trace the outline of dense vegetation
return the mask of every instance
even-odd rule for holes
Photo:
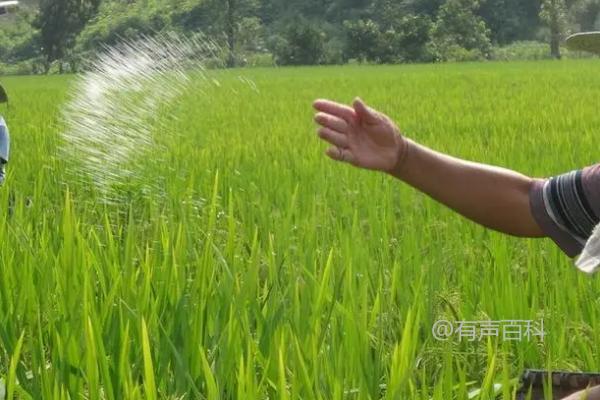
[[[0,63],[12,65],[11,70],[47,72],[51,69],[78,69],[80,58],[96,51],[101,44],[110,44],[122,38],[164,31],[178,31],[190,35],[208,35],[223,47],[219,62],[227,66],[241,65],[340,64],[352,60],[385,63],[475,60],[479,59],[560,56],[560,41],[568,31],[597,28],[600,14],[600,0],[238,0],[57,0],[29,0],[17,15],[0,23]]]
[[[137,172],[145,182],[159,182],[163,195],[147,197],[131,188],[123,202],[105,205],[91,184],[66,178],[67,161],[58,155],[61,127],[56,125],[72,76],[3,78],[12,97],[11,107],[0,109],[10,123],[15,148],[6,185],[0,191],[0,380],[20,399],[375,399],[468,399],[466,392],[483,385],[482,399],[490,399],[494,382],[503,383],[503,399],[510,399],[511,380],[527,368],[597,371],[600,367],[598,344],[600,338],[599,299],[600,281],[581,274],[550,240],[525,240],[498,234],[471,223],[395,179],[329,161],[315,133],[310,102],[324,93],[337,100],[349,100],[357,93],[398,122],[409,138],[459,157],[509,167],[531,176],[548,176],[597,162],[597,88],[600,82],[595,60],[526,63],[272,69],[244,70],[257,89],[237,79],[240,71],[210,71],[210,88],[195,79],[186,94],[160,114],[168,123],[154,129],[161,143],[160,168],[155,168],[155,157],[141,157]],[[481,341],[434,340],[431,326],[439,320],[544,320],[546,340],[505,341],[492,336]]]

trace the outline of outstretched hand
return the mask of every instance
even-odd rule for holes
[[[318,112],[315,116],[315,120],[320,126],[318,133],[319,137],[333,145],[325,152],[329,157],[335,160],[349,163],[357,167],[391,173],[396,169],[403,160],[406,148],[406,142],[398,128],[389,117],[369,107],[359,98],[354,101],[352,107],[331,101],[319,99],[314,102],[313,106]]]

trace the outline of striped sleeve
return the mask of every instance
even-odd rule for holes
[[[570,257],[574,257],[581,252],[587,240],[591,235],[594,228],[600,221],[600,163],[596,165],[547,179],[539,179],[535,180],[530,192],[530,206],[534,217],[544,232],[548,236]]]

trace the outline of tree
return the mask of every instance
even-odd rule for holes
[[[75,40],[77,36],[85,26],[87,22],[96,12],[100,4],[100,0],[42,0],[40,3],[39,15],[33,25],[39,29],[42,51],[45,57],[45,69],[47,74],[52,62],[63,59],[68,49],[73,47]],[[62,62],[59,68],[62,73]]]
[[[324,53],[324,34],[318,30],[315,26],[306,21],[298,21],[290,24],[283,37],[274,44],[272,49],[278,64],[285,65],[313,65],[322,63]]]
[[[0,24],[0,63],[12,64],[27,60],[31,60],[39,57],[39,44],[38,32],[31,27],[31,23],[35,17],[34,11],[28,9],[24,9],[14,16],[12,23],[4,25]]]
[[[432,27],[431,35],[433,49],[439,59],[443,61],[457,61],[477,59],[487,57],[491,48],[490,32],[482,18],[476,14],[479,8],[479,0],[446,0],[438,12],[437,18]]]
[[[235,49],[237,26],[236,28],[238,9],[237,11],[238,0],[226,0],[226,11],[225,24],[229,54],[227,62],[227,67],[232,68],[235,66]]]
[[[429,32],[431,28],[431,21],[424,16],[410,14],[398,18],[389,24],[385,29],[373,20],[345,21],[344,25],[346,34],[346,57],[355,58],[361,61],[365,60],[380,63],[390,63],[424,61],[431,61],[426,46],[429,39]]]
[[[396,47],[400,56],[403,61],[408,61],[429,62],[433,60],[427,45],[430,39],[430,32],[432,28],[432,21],[426,15],[418,15],[410,14],[401,18],[396,29],[397,33],[396,40]]]
[[[346,44],[345,49],[346,57],[356,59],[360,62],[367,61],[375,61],[377,57],[376,52],[380,38],[380,26],[370,19],[368,20],[359,20],[355,22],[351,21],[345,21],[344,24],[346,35]]]
[[[417,14],[421,15],[425,15],[433,19],[437,16],[437,13],[441,6],[444,2],[444,0],[402,0],[401,2],[403,6],[408,12]]]
[[[243,52],[256,53],[265,51],[264,38],[264,28],[259,18],[255,17],[245,17],[238,23],[238,34],[237,47]]]
[[[482,2],[478,13],[485,21],[491,32],[490,38],[493,43],[504,45],[515,41],[531,39],[539,28],[540,22],[539,18],[540,0],[532,0],[528,1],[518,0],[487,0]]]
[[[543,0],[540,12],[540,17],[550,29],[550,44],[551,56],[557,59],[561,59],[560,46],[560,42],[566,30],[568,22],[567,17],[567,6],[564,0]]]
[[[371,18],[378,23],[382,31],[386,31],[394,28],[402,17],[406,12],[406,7],[402,1],[392,0],[374,0],[368,10]]]
[[[600,0],[577,0],[571,5],[567,4],[569,7],[569,12],[570,18],[578,27],[582,31],[591,31],[600,29]]]
[[[164,3],[156,1],[151,2],[147,1],[128,4],[115,1],[104,1],[99,8],[96,17],[89,22],[79,35],[77,39],[77,50],[85,53],[94,51],[104,45],[112,46],[124,40],[134,40],[142,35],[150,35],[170,28],[171,22],[170,14],[165,13]]]
[[[234,67],[237,63],[237,52],[240,39],[245,39],[240,37],[240,31],[246,18],[255,17],[261,9],[258,0],[192,0],[191,6],[184,6],[173,14],[172,23],[177,26],[181,26],[186,31],[195,31],[199,30],[208,35],[214,38],[223,38],[224,44],[227,50],[226,63],[227,67]]]
[[[77,60],[93,55],[101,46],[163,31],[175,31],[185,35],[208,37],[222,49],[210,61],[215,65],[232,67],[256,59],[271,59],[271,55],[255,57],[269,50],[280,63],[343,63],[349,58],[381,63],[441,60],[468,60],[485,58],[489,54],[492,44],[502,46],[518,41],[538,40],[540,33],[548,33],[552,56],[560,57],[559,43],[567,30],[600,30],[600,0],[182,0],[21,0],[31,11],[29,19],[9,18],[0,22],[0,60],[3,64],[44,65],[46,72],[56,60],[69,61],[73,71]],[[314,52],[314,56],[303,50],[299,43],[306,43]]]

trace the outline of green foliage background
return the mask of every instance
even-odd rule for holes
[[[44,0],[28,0],[15,16],[0,19],[0,73],[52,72],[75,71],[81,69],[81,60],[93,55],[103,45],[158,32],[173,31],[189,36],[202,35],[220,44],[225,49],[215,65],[260,66],[296,64],[341,64],[352,60],[375,63],[391,63],[474,60],[506,58],[509,53],[515,57],[538,59],[539,52],[512,52],[504,47],[523,42],[544,42],[552,45],[552,52],[548,49],[547,56],[560,57],[560,42],[569,31],[600,29],[600,0],[309,0]]]

